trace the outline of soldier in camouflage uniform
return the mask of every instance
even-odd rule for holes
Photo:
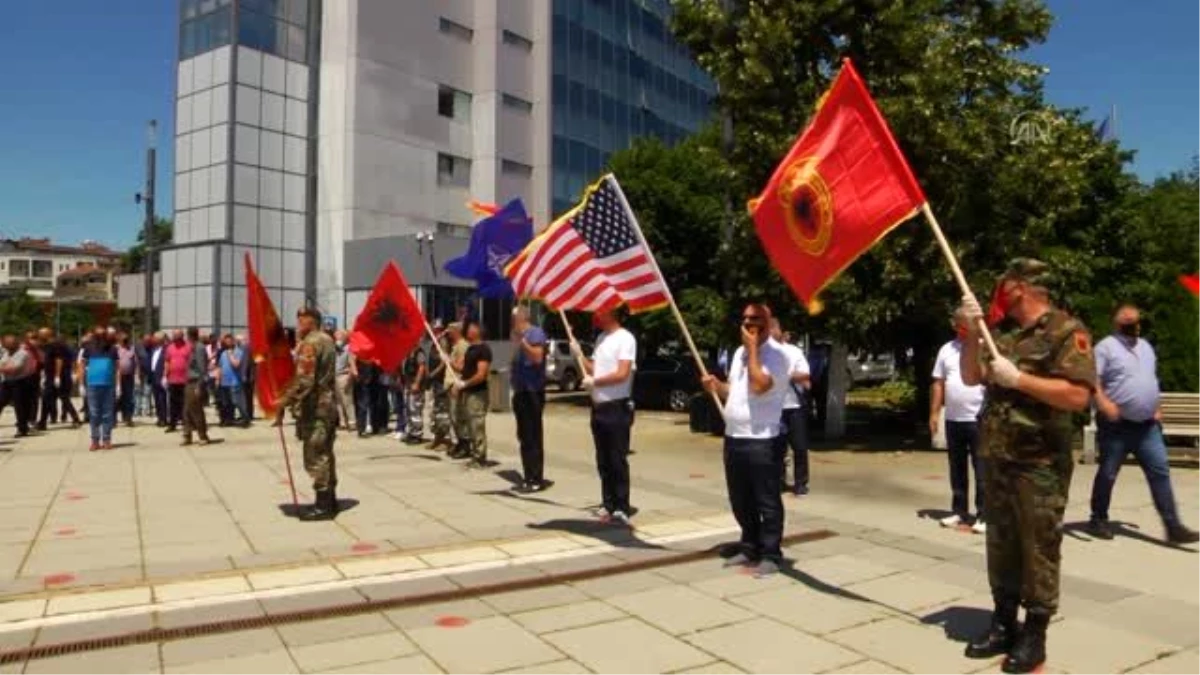
[[[978,337],[982,311],[973,296],[964,297],[963,308],[973,332],[964,343],[960,362],[965,385],[987,384],[986,399],[980,418],[980,456],[988,517],[987,544],[988,572],[995,608],[989,631],[966,648],[968,658],[987,658],[1007,653],[1001,669],[1009,673],[1031,672],[1044,662],[1046,626],[1058,606],[1062,525],[1072,471],[1071,443],[1077,426],[1075,415],[1087,408],[1096,380],[1090,335],[1081,323],[1051,304],[1049,288],[1054,284],[1049,266],[1033,259],[1016,259],[1000,279],[992,318],[1008,317],[1017,325],[996,339],[1000,358],[992,359]],[[1026,606],[1026,623],[1018,632],[1017,613],[1019,604]]]
[[[462,334],[462,323],[456,322],[449,325],[448,332],[453,343],[445,383],[449,391],[450,407],[452,423],[456,439],[453,449],[448,453],[451,458],[460,459],[470,456],[470,422],[462,392],[453,389],[453,385],[460,379],[466,353],[470,345]]]
[[[427,377],[426,358],[424,349],[419,343],[404,361],[402,368],[404,395],[407,410],[406,414],[407,426],[403,441],[407,444],[418,444],[424,442],[423,433],[425,394],[425,386]]]
[[[321,315],[315,308],[302,308],[297,314],[299,342],[296,357],[296,373],[281,396],[281,406],[290,408],[297,423],[297,435],[302,442],[305,468],[312,479],[315,495],[315,502],[297,515],[301,521],[331,520],[336,517],[338,509],[336,494],[337,475],[333,447],[337,428],[338,414],[336,399],[336,370],[337,350],[331,337],[320,330]]]
[[[432,425],[434,438],[428,448],[434,450],[443,445],[449,449],[454,447],[450,437],[451,418],[450,413],[450,397],[449,390],[453,383],[448,367],[442,357],[443,352],[448,354],[452,347],[448,339],[448,334],[444,333],[439,323],[433,327],[438,340],[438,345],[432,345],[428,356],[429,386],[433,400]]]

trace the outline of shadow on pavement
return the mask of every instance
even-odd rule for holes
[[[929,508],[916,510],[916,516],[920,519],[927,519],[937,521],[950,516],[953,515],[953,512],[945,509],[930,509]]]
[[[288,517],[297,517],[300,510],[305,508],[309,505],[303,501],[298,506],[291,503],[285,503],[277,505],[281,513]],[[350,510],[358,506],[361,501],[354,499],[338,499],[338,513],[340,514]]]
[[[519,472],[512,469],[506,469],[496,472],[495,475],[507,481],[512,487],[521,487],[524,483],[524,476]]]
[[[514,493],[511,489],[503,489],[499,490],[493,490],[472,492],[471,494],[481,496],[497,496],[525,502],[531,502],[566,508],[571,508],[570,505],[547,499]]]
[[[1170,549],[1188,552],[1195,554],[1198,550],[1172,544],[1164,539],[1150,536],[1142,533],[1136,524],[1119,521],[1110,521],[1114,535],[1118,537],[1125,537],[1147,543]],[[1092,536],[1088,530],[1089,521],[1078,521],[1063,524],[1063,532],[1077,541],[1093,542],[1097,541],[1096,537]]]
[[[605,523],[589,519],[553,519],[539,523],[530,523],[526,525],[530,529],[540,531],[555,531],[593,538],[606,543],[623,548],[666,550],[666,547],[650,543],[637,538],[635,531],[620,525]]]
[[[131,442],[124,442],[122,443],[114,443],[111,445],[111,449],[119,449],[132,447],[136,447],[138,444]]]
[[[921,618],[922,623],[930,625],[937,625],[942,627],[948,640],[967,643],[984,633],[989,628],[991,617],[990,610],[975,607],[953,606],[945,608]]]
[[[367,457],[367,461],[396,460],[419,459],[429,461],[435,461],[440,462],[444,459],[440,456],[425,454],[408,454],[398,455],[376,455]]]

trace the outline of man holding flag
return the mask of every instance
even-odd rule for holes
[[[321,313],[313,308],[303,308],[297,312],[297,332],[300,342],[297,348],[296,373],[282,394],[280,402],[281,407],[290,407],[297,423],[297,435],[302,440],[305,468],[313,481],[315,499],[313,504],[298,514],[301,521],[334,520],[338,511],[336,492],[337,479],[334,446],[338,421],[338,409],[336,401],[337,350],[331,337],[320,329]]]

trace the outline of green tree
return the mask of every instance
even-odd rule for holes
[[[121,260],[121,269],[127,273],[144,271],[143,265],[147,246],[145,228],[138,231],[136,243],[123,254]],[[167,218],[157,217],[151,232],[150,247],[156,247],[171,243],[173,234],[173,221]],[[155,257],[155,266],[157,270],[161,258]]]
[[[1023,50],[1046,39],[1053,17],[1036,0],[913,0],[901,3],[888,0],[675,0],[674,31],[719,85],[718,108],[733,117],[734,136],[727,184],[738,204],[761,190],[846,56],[853,59],[893,130],[978,295],[986,297],[1007,259],[1017,255],[1038,256],[1058,266],[1069,291],[1097,283],[1095,272],[1112,257],[1102,237],[1135,181],[1121,170],[1124,156],[1115,145],[1100,142],[1080,111],[1055,109],[1042,99],[1044,68],[1021,58]],[[801,319],[808,330],[835,336],[855,348],[902,353],[912,348],[922,407],[936,345],[949,337],[948,315],[960,294],[926,225],[909,221],[848,269],[824,294],[825,313]],[[764,295],[801,321],[796,301],[768,266],[743,210],[724,269],[744,292]],[[1050,133],[1040,143],[1014,144],[1010,130],[1017,119],[1044,121]]]

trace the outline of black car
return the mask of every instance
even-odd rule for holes
[[[633,378],[633,398],[637,407],[651,409],[665,409],[677,412],[686,412],[693,394],[701,391],[700,376],[693,359],[689,356],[656,355],[647,357],[638,362]]]

